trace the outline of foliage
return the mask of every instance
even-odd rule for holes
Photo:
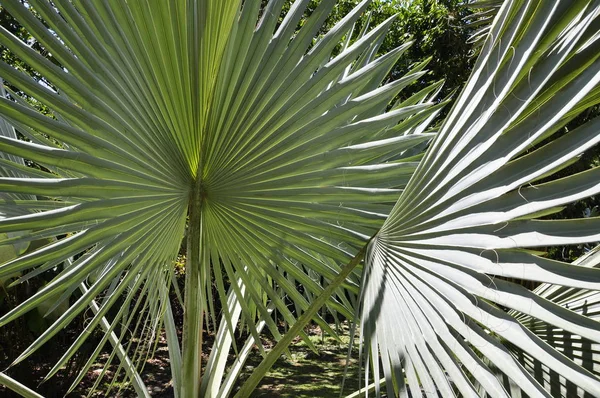
[[[26,43],[51,62],[59,66],[57,60],[16,20],[0,5],[0,26],[4,27],[9,32],[17,37]],[[26,73],[40,83],[51,87],[51,83],[42,75],[27,63],[11,52],[5,46],[0,46],[0,58],[4,62]],[[49,113],[48,107],[38,101],[34,98],[25,95],[26,100],[40,111],[47,114]],[[7,87],[13,90],[18,90],[18,88],[8,84]]]
[[[362,341],[370,355],[365,380],[384,378],[389,395],[443,394],[509,396],[502,379],[511,378],[530,396],[550,396],[542,377],[519,361],[529,356],[578,387],[577,394],[600,392],[595,368],[565,358],[558,347],[516,321],[520,313],[594,342],[600,341],[596,320],[497,277],[519,278],[593,291],[600,287],[600,270],[549,260],[526,248],[598,242],[598,217],[575,221],[535,220],[557,212],[564,204],[599,193],[598,168],[541,184],[540,180],[562,169],[599,140],[597,117],[559,137],[552,134],[599,101],[598,1],[508,1],[499,9],[464,90],[434,137],[429,127],[446,103],[444,94],[458,86],[469,67],[463,11],[453,1],[377,2],[368,27],[361,18],[370,4],[332,1],[191,0],[155,3],[150,7],[131,2],[83,2],[34,0],[5,2],[4,8],[19,21],[18,36],[2,27],[0,39],[12,64],[0,62],[0,74],[14,90],[9,98],[0,97],[0,116],[19,130],[28,141],[20,140],[7,128],[0,137],[0,150],[5,154],[0,189],[11,196],[0,201],[0,233],[7,233],[3,246],[51,238],[49,244],[0,265],[0,278],[20,273],[22,282],[59,267],[49,283],[0,318],[0,326],[14,321],[46,301],[70,305],[14,362],[24,361],[89,307],[94,315],[47,377],[54,375],[78,350],[98,327],[105,333],[76,380],[80,380],[108,342],[113,348],[107,362],[117,359],[141,396],[147,394],[138,372],[163,326],[167,336],[175,395],[185,397],[230,395],[241,368],[265,329],[278,341],[236,394],[247,396],[298,334],[312,347],[303,327],[312,320],[332,336],[337,335],[318,312],[324,306],[352,320],[360,306]],[[175,262],[186,237],[183,338],[178,338],[170,302]],[[203,375],[201,362],[203,330],[208,321],[219,325]],[[234,347],[234,330],[247,329],[248,337],[241,347]],[[283,336],[274,318],[275,311],[291,328]],[[432,55],[433,74],[428,77],[423,54]],[[33,160],[44,169],[24,168],[23,159]],[[31,97],[48,108],[45,114],[28,102]],[[450,82],[445,88],[433,79],[443,76]],[[23,41],[35,36],[36,50]],[[442,57],[452,59],[457,61],[444,68]],[[527,355],[513,356],[516,347]],[[383,18],[398,11],[401,17]]]
[[[568,205],[562,211],[548,216],[549,219],[561,219],[580,218],[597,217],[600,213],[598,212],[600,208],[600,197],[594,195],[589,197]],[[582,154],[575,163],[559,171],[550,178],[560,178],[564,177],[600,166],[600,146],[596,145]],[[594,247],[597,243],[587,243],[575,245],[552,247],[548,247],[548,257],[555,259],[570,262],[574,261],[585,254]],[[589,108],[566,125],[563,130],[556,134],[560,136],[596,118],[600,115],[600,106],[596,105]]]
[[[467,41],[473,29],[463,20],[473,12],[460,1],[456,0],[420,0],[416,1],[384,1],[374,2],[373,21],[377,22],[386,15],[399,14],[382,45],[382,49],[392,48],[397,43],[413,38],[415,42],[406,55],[395,68],[390,77],[395,79],[410,67],[411,63],[428,58],[432,58],[428,66],[429,74],[412,87],[412,90],[417,91],[434,81],[444,80],[445,86],[441,93],[442,99],[463,86],[471,71],[474,60],[471,56],[471,47]]]
[[[575,296],[597,288],[598,270],[546,259],[533,249],[553,245],[598,242],[598,217],[563,220],[535,220],[561,210],[564,204],[598,193],[597,168],[545,182],[540,181],[573,163],[580,154],[600,142],[598,117],[553,139],[546,140],[590,105],[597,105],[600,75],[597,33],[598,3],[574,4],[567,2],[528,4],[507,1],[498,13],[470,79],[390,215],[370,245],[363,285],[362,327],[364,343],[373,357],[374,380],[385,374],[388,395],[438,391],[443,396],[507,395],[503,382],[508,378],[529,396],[563,396],[564,390],[554,388],[563,376],[567,383],[578,386],[577,397],[600,391],[596,365],[598,358],[588,352],[581,361],[566,360],[560,338],[546,336],[542,327],[529,329],[515,318],[518,313],[563,334],[570,333],[595,343],[600,339],[597,319],[587,317],[587,310],[575,312],[504,278],[516,278],[561,285]],[[396,337],[393,332],[403,327],[409,329]],[[540,363],[530,367],[531,357]],[[516,350],[527,354],[513,355]]]
[[[385,54],[402,43],[412,40],[412,45],[390,72],[388,79],[394,80],[404,75],[412,65],[425,59],[432,58],[427,67],[428,73],[400,94],[403,99],[435,82],[442,81],[446,82],[439,98],[445,98],[463,85],[470,73],[473,65],[472,49],[468,39],[474,30],[466,19],[474,11],[461,0],[415,0],[411,1],[397,0],[375,0],[368,6],[369,17],[358,20],[354,29],[355,35],[362,30],[365,24],[376,25],[395,15],[397,16],[393,22],[379,49],[379,54]],[[321,28],[320,34],[324,34],[361,2],[358,0],[342,0],[337,2]],[[312,0],[307,7],[306,15],[310,15],[316,8],[319,2]],[[280,21],[293,2],[286,0]]]
[[[411,149],[431,139],[425,125],[443,106],[430,103],[438,87],[434,85],[386,113],[387,106],[401,89],[423,75],[424,62],[414,67],[405,78],[381,87],[380,83],[408,44],[374,59],[375,41],[384,35],[391,21],[375,28],[341,52],[333,50],[365,9],[365,2],[316,43],[312,42],[332,4],[323,3],[297,33],[295,29],[305,10],[296,6],[272,35],[282,3],[271,2],[264,12],[265,18],[255,31],[260,2],[245,2],[239,28],[226,35],[190,36],[189,46],[174,38],[195,26],[228,32],[236,14],[230,3],[208,8],[206,21],[191,20],[181,26],[176,19],[162,20],[160,31],[147,30],[148,22],[158,15],[177,15],[180,21],[193,14],[193,3],[182,3],[174,9],[168,4],[149,14],[136,6],[118,2],[114,15],[87,3],[56,2],[56,10],[39,1],[29,3],[38,11],[43,23],[23,4],[6,2],[5,7],[59,61],[61,69],[4,29],[0,42],[52,82],[44,87],[9,65],[0,64],[3,77],[18,89],[15,101],[2,99],[0,113],[24,134],[32,143],[5,137],[1,149],[43,164],[46,171],[21,170],[23,177],[3,179],[2,190],[53,198],[27,202],[6,202],[4,207],[22,212],[20,217],[1,220],[3,231],[27,231],[20,239],[27,241],[43,236],[57,236],[50,245],[4,264],[0,273],[24,272],[26,280],[61,263],[66,266],[48,285],[2,317],[0,323],[8,323],[46,300],[64,301],[78,285],[84,293],[16,361],[26,359],[87,307],[97,305],[95,316],[50,373],[54,374],[84,343],[89,333],[108,319],[107,333],[75,382],[81,379],[109,339],[115,348],[108,361],[123,353],[118,341],[142,341],[129,355],[140,364],[163,321],[167,331],[177,394],[196,396],[200,387],[200,351],[204,313],[216,318],[208,280],[214,278],[223,311],[218,340],[207,365],[205,387],[219,390],[232,330],[241,318],[255,342],[264,324],[277,339],[281,334],[269,314],[274,308],[290,324],[295,316],[280,297],[286,293],[303,312],[330,330],[306,299],[326,300],[332,292],[338,299],[332,302],[337,311],[351,318],[354,311],[341,282],[356,296],[358,275],[329,286],[339,269],[377,228],[419,159]],[[183,346],[181,350],[174,329],[168,297],[174,263],[188,218]],[[53,116],[40,115],[18,96],[20,92],[46,103]],[[301,282],[310,295],[301,296],[294,287]],[[318,282],[310,278],[309,270],[323,276]],[[124,42],[121,29],[127,29],[129,40]],[[395,138],[400,128],[405,135]],[[54,33],[48,36],[46,23]]]

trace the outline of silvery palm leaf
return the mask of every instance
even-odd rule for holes
[[[600,272],[596,269],[549,260],[534,248],[600,241],[600,219],[552,220],[538,218],[559,211],[565,204],[600,192],[598,167],[561,179],[547,178],[577,159],[578,155],[600,141],[600,119],[594,119],[565,134],[552,135],[581,111],[598,102],[600,76],[599,1],[506,1],[499,10],[469,81],[383,226],[368,248],[363,287],[362,331],[365,345],[373,358],[366,370],[378,381],[383,371],[388,396],[484,396],[497,397],[520,396],[495,377],[498,370],[530,397],[571,396],[553,384],[575,385],[589,396],[600,396],[599,369],[571,360],[540,331],[519,321],[528,316],[534,326],[541,322],[595,344],[600,341],[600,324],[583,311],[562,305],[505,279],[514,278],[591,291],[600,290]],[[561,378],[540,383],[537,366],[523,365],[516,350],[535,360],[546,378]],[[596,358],[598,351],[587,346],[580,355]],[[516,317],[506,310],[511,309],[523,315]]]
[[[548,323],[526,314],[510,311],[512,315],[547,343],[589,371],[596,372],[600,364],[600,347],[598,343]],[[592,290],[543,283],[533,291],[544,298],[574,312],[598,321],[600,317],[599,305],[600,299],[600,291]],[[585,397],[590,395],[575,384],[558,374],[536,358],[528,354],[518,347],[514,346],[508,346],[518,360],[536,379],[541,384],[555,396],[566,397]],[[597,246],[572,263],[576,266],[598,268],[600,264],[600,246]],[[513,391],[513,395],[519,397],[524,396],[520,388],[504,375],[500,374],[503,383]]]
[[[278,20],[284,1],[272,0],[262,9],[261,0],[107,1],[32,0],[26,3],[10,0],[2,4],[54,58],[52,62],[1,27],[0,43],[46,78],[43,85],[6,63],[0,63],[0,76],[16,89],[9,98],[0,98],[0,114],[28,139],[0,137],[0,151],[34,161],[41,169],[23,168],[25,176],[0,178],[0,192],[36,196],[38,200],[19,199],[4,204],[16,213],[0,221],[0,233],[21,232],[18,237],[4,239],[3,245],[54,237],[50,244],[0,265],[0,276],[22,274],[21,281],[58,266],[62,272],[41,290],[0,318],[2,326],[47,301],[64,302],[84,283],[84,292],[15,362],[23,361],[97,300],[97,312],[48,376],[57,372],[110,313],[109,329],[76,381],[80,380],[115,331],[136,363],[141,363],[163,322],[168,333],[176,396],[195,397],[200,393],[203,318],[221,301],[224,328],[231,334],[241,316],[255,342],[264,326],[279,340],[281,334],[270,313],[275,309],[290,324],[297,319],[281,298],[282,292],[297,304],[298,315],[312,306],[295,288],[298,282],[318,300],[334,295],[329,304],[350,316],[354,310],[344,301],[346,289],[359,292],[354,279],[336,278],[340,270],[380,227],[421,158],[417,149],[433,137],[425,128],[444,104],[431,101],[440,85],[435,85],[398,104],[390,104],[400,90],[424,74],[425,63],[417,64],[403,79],[381,83],[410,42],[382,56],[374,56],[392,18],[352,41],[346,39],[369,2],[365,0],[324,35],[315,38],[336,1],[323,0],[309,17],[303,13],[309,1],[297,0],[282,21]],[[173,264],[185,235],[187,252],[183,342],[180,350],[168,298]],[[43,114],[28,103],[28,97],[46,105],[52,114]],[[314,283],[308,271],[321,274],[325,283]],[[327,328],[313,309],[305,314]]]

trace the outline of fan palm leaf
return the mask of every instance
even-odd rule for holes
[[[571,360],[534,332],[505,308],[595,343],[600,340],[599,322],[506,280],[511,277],[579,289],[599,290],[599,270],[577,266],[541,257],[532,248],[599,241],[598,217],[574,220],[535,220],[560,210],[564,204],[599,193],[597,168],[564,178],[539,181],[560,170],[600,140],[598,118],[560,136],[552,135],[586,107],[598,103],[600,73],[598,32],[600,3],[593,1],[570,2],[514,1],[502,3],[469,81],[386,222],[369,247],[363,286],[362,327],[364,342],[373,359],[368,369],[378,381],[383,370],[389,395],[471,396],[514,397],[485,362],[489,362],[529,396],[572,396],[564,390],[546,389],[529,365],[523,366],[515,350],[532,357],[546,369],[594,397],[600,393],[598,371]],[[584,355],[598,355],[592,349]]]
[[[9,98],[0,98],[0,115],[17,128],[27,140],[0,136],[0,151],[34,161],[43,167],[19,177],[0,177],[0,191],[40,198],[3,203],[10,215],[0,221],[1,233],[20,232],[19,237],[4,239],[3,244],[32,241],[44,237],[57,237],[50,244],[0,265],[0,276],[23,274],[18,283],[57,266],[62,272],[30,298],[0,318],[3,326],[45,301],[64,302],[84,282],[87,289],[16,361],[26,359],[97,300],[100,308],[48,376],[58,371],[111,311],[109,333],[117,332],[117,341],[141,341],[131,358],[141,363],[164,318],[175,363],[176,395],[199,396],[203,315],[214,312],[210,279],[214,281],[223,312],[223,326],[231,332],[241,315],[254,341],[259,341],[260,320],[278,340],[281,332],[270,315],[274,308],[290,324],[297,318],[280,296],[284,291],[303,312],[310,304],[283,275],[290,275],[316,297],[327,288],[311,280],[307,269],[334,281],[342,263],[347,263],[379,228],[421,158],[414,149],[432,139],[426,127],[444,103],[432,103],[438,84],[399,104],[391,104],[399,91],[424,74],[425,63],[417,64],[403,79],[380,84],[410,42],[380,57],[374,56],[392,18],[337,49],[368,4],[366,0],[325,34],[314,40],[335,1],[322,1],[312,15],[305,17],[306,0],[296,1],[281,23],[277,23],[284,1],[272,0],[261,10],[261,1],[87,2],[33,0],[25,4],[14,0],[2,4],[57,61],[51,62],[5,29],[0,27],[0,43],[46,78],[44,86],[10,65],[0,62],[0,75],[16,89]],[[173,264],[185,235],[187,250],[184,328],[181,351],[175,336],[168,298]],[[343,287],[358,293],[354,280],[342,278],[329,289],[341,298],[331,304],[351,317]],[[108,341],[103,338],[75,382],[80,380]],[[51,114],[42,114],[26,101],[30,97],[48,106]],[[229,309],[227,290],[239,309]]]
[[[599,358],[597,354],[599,350],[598,343],[574,334],[526,314],[510,311],[512,315],[542,339],[567,357],[591,372],[598,368]],[[597,309],[600,296],[598,291],[569,287],[544,283],[535,289],[535,293],[542,297],[576,313],[598,321],[599,313]],[[517,347],[508,345],[513,354],[526,369],[535,376],[536,380],[555,396],[578,397],[585,397],[585,392],[575,384],[555,372],[538,360]],[[572,263],[577,266],[597,268],[600,263],[599,246],[596,247]],[[503,383],[509,387],[515,396],[522,396],[519,386],[512,383],[504,374],[499,374]]]

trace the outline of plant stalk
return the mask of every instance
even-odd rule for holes
[[[315,316],[319,310],[327,301],[337,289],[341,286],[348,276],[361,261],[364,257],[369,244],[373,238],[371,238],[359,252],[341,269],[339,273],[323,291],[320,295],[318,295],[308,308],[296,321],[290,329],[267,355],[254,371],[235,396],[235,398],[245,398],[249,397],[259,383],[276,361],[283,353],[294,339]]]
[[[198,398],[200,394],[202,341],[204,302],[204,284],[205,278],[201,256],[202,226],[201,217],[202,195],[202,182],[197,181],[191,195],[189,206],[189,220],[187,240],[187,251],[185,275],[184,316],[182,350],[182,375],[180,389],[182,398]]]

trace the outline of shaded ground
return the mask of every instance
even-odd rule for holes
[[[335,397],[339,395],[345,367],[349,340],[347,327],[343,330],[341,344],[331,337],[322,338],[319,327],[308,329],[309,338],[319,350],[318,354],[311,351],[304,342],[297,340],[290,349],[292,354],[291,358],[282,357],[278,360],[251,397],[268,397],[280,398],[289,397],[309,398],[316,397]],[[46,383],[39,384],[47,372],[67,346],[61,346],[69,340],[66,335],[63,341],[44,347],[42,352],[32,358],[36,366],[20,365],[10,369],[7,373],[49,398],[63,396],[75,377],[75,372],[67,370],[63,371]],[[157,347],[155,357],[146,361],[142,375],[152,396],[162,398],[173,397],[171,378],[166,341],[162,337]],[[89,389],[94,383],[101,372],[101,365],[96,365],[86,376],[78,388],[66,396],[73,398],[86,396]],[[344,390],[345,395],[357,389],[358,385],[357,350],[353,349],[353,356],[350,360],[348,376]],[[262,359],[256,349],[247,362],[240,381],[245,380]],[[115,382],[109,396],[136,397],[131,387]],[[106,389],[113,381],[116,368],[112,366],[101,384],[102,389]],[[0,386],[0,397],[18,396]],[[208,336],[204,352],[208,352],[212,336]],[[8,364],[5,358],[1,358],[0,365],[4,369]],[[82,355],[77,357],[76,362],[84,359]],[[265,341],[267,347],[274,342]],[[70,368],[75,369],[77,364],[73,363]],[[104,396],[104,394],[94,394],[94,396]]]
[[[308,335],[319,350],[318,354],[311,351],[304,342],[298,342],[291,348],[292,358],[280,358],[253,394],[252,398],[267,397],[289,398],[334,397],[339,396],[347,360],[347,351],[349,338],[347,334],[342,337],[344,343],[340,344],[333,338],[329,336],[322,340],[319,329],[317,327]],[[345,395],[358,389],[358,380],[357,349],[355,348],[349,362],[348,373],[344,388]],[[249,359],[245,375],[240,378],[244,380],[251,372],[252,367],[260,364],[260,357],[256,355]]]

